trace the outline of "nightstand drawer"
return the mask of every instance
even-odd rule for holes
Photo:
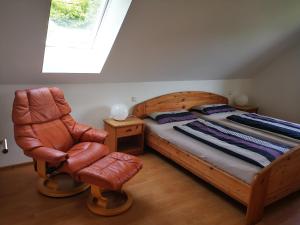
[[[142,125],[133,125],[135,126],[130,126],[118,128],[117,131],[117,137],[123,137],[135,135],[143,133],[142,132]]]

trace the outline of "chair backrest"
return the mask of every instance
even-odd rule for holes
[[[21,90],[16,91],[13,106],[12,117],[14,124],[14,130],[16,143],[23,149],[26,155],[26,151],[41,146],[54,148],[62,151],[66,151],[75,143],[71,135],[61,118],[68,115],[71,111],[69,104],[65,100],[63,92],[58,88],[52,87],[54,88],[44,88]]]

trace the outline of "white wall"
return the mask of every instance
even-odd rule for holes
[[[71,84],[55,85],[63,90],[66,98],[73,110],[72,114],[79,122],[90,124],[98,128],[102,127],[102,119],[108,117],[111,105],[115,103],[124,103],[130,106],[137,104],[130,101],[132,96],[136,96],[138,102],[163,94],[178,91],[195,90],[208,91],[217,93],[228,96],[231,91],[233,95],[241,92],[249,94],[251,81],[244,78],[244,80],[228,80],[224,81],[220,80],[210,81],[188,81],[156,82],[134,83],[117,83],[95,84]],[[18,89],[23,89],[35,87],[39,87],[41,85],[0,85],[0,104],[1,108],[0,117],[1,121],[0,126],[0,137],[8,137],[9,153],[0,155],[0,167],[30,161],[30,159],[24,156],[21,150],[15,143],[13,136],[13,125],[11,121],[11,112],[14,95],[14,91]]]
[[[135,82],[158,81],[191,80],[209,80],[243,78],[248,77],[266,61],[273,57],[280,48],[280,43],[287,42],[299,28],[300,24],[299,7],[300,9],[300,0],[253,0],[249,1],[225,0],[133,0],[130,8],[101,74],[53,74],[45,75],[41,73],[43,60],[50,4],[50,0],[0,0],[0,7],[0,83],[7,84],[31,84],[68,83]]]
[[[257,74],[253,79],[253,101],[259,105],[261,113],[288,120],[300,123],[300,43],[298,40],[298,43],[288,49],[279,57]]]

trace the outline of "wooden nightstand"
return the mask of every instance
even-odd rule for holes
[[[254,106],[242,106],[234,105],[233,107],[237,109],[238,110],[239,110],[251,113],[258,113],[258,107]]]
[[[105,143],[110,149],[110,151],[118,151],[136,155],[143,153],[144,143],[144,121],[138,118],[132,117],[122,121],[117,121],[113,119],[104,119],[104,126],[105,130],[109,133],[107,139],[106,137]]]

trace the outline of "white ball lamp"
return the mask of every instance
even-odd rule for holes
[[[110,117],[116,120],[120,121],[125,120],[128,116],[129,112],[128,111],[128,107],[126,105],[122,104],[116,104],[111,107]]]
[[[236,105],[241,106],[246,106],[248,104],[249,100],[248,96],[244,94],[242,94],[240,95],[236,97],[235,97],[234,101]]]

